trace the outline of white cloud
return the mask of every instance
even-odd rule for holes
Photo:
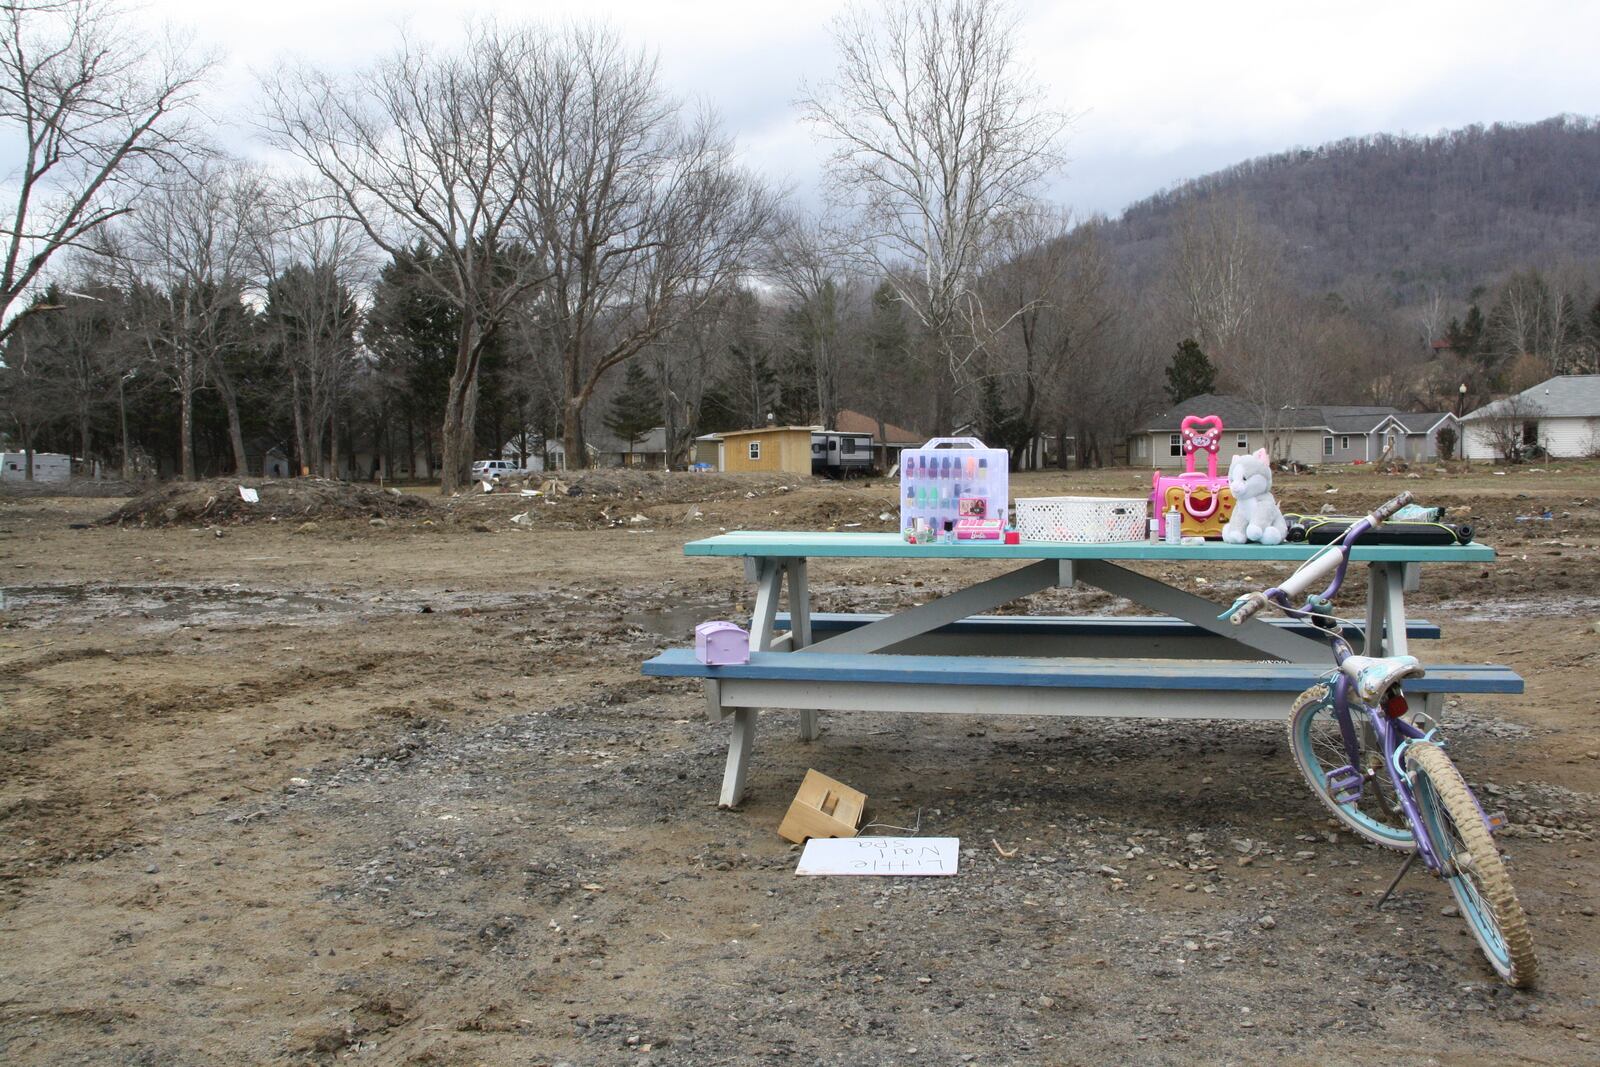
[[[1513,7],[1487,3],[1086,3],[1037,0],[1020,4],[1023,54],[1054,104],[1080,113],[1067,148],[1072,163],[1056,194],[1079,210],[1111,211],[1162,186],[1251,155],[1377,131],[1429,132],[1475,122],[1532,120],[1563,111],[1600,113],[1600,82],[1593,76],[1592,43],[1600,38],[1600,6],[1521,1]],[[248,113],[256,71],[292,54],[324,66],[355,68],[392,47],[402,22],[421,40],[449,40],[469,17],[609,20],[637,42],[659,50],[664,75],[676,93],[715,105],[741,139],[747,162],[782,183],[813,185],[820,154],[791,108],[802,78],[825,78],[833,64],[825,23],[841,0],[780,5],[734,0],[540,0],[534,3],[435,3],[410,9],[376,0],[289,0],[257,5],[223,5],[210,0],[154,0],[144,15],[191,28],[200,41],[227,51],[216,103]]]

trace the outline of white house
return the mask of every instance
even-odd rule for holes
[[[1525,447],[1537,446],[1553,458],[1578,458],[1600,454],[1600,375],[1560,375],[1530,388],[1477,409],[1463,417],[1463,457],[1468,459],[1491,460],[1502,458],[1502,449],[1510,442],[1518,442]]]

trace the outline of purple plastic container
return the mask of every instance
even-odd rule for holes
[[[732,622],[724,621],[709,621],[697,625],[695,629],[695,645],[697,660],[708,665],[730,665],[747,663],[749,659],[749,635],[743,628]]]

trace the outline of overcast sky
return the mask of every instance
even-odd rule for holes
[[[1372,132],[1430,133],[1474,123],[1535,120],[1563,112],[1600,114],[1600,80],[1593,47],[1600,38],[1600,4],[1573,2],[1333,3],[1086,3],[1063,0],[1019,1],[1024,54],[1049,103],[1078,114],[1067,144],[1069,166],[1051,192],[1077,213],[1115,213],[1132,201],[1179,181],[1255,155]],[[219,110],[248,107],[256,72],[294,55],[334,69],[357,67],[392,48],[402,22],[420,39],[449,40],[467,18],[604,18],[659,54],[668,85],[683,96],[712,103],[738,137],[749,165],[809,198],[816,185],[818,152],[792,105],[803,79],[824,79],[834,66],[827,26],[838,0],[532,0],[489,2],[378,0],[277,0],[261,4],[230,4],[209,0],[150,0],[140,20],[169,21],[225,55],[214,103]]]

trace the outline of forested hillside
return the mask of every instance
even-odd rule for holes
[[[1227,198],[1242,201],[1260,222],[1282,233],[1289,253],[1285,258],[1306,289],[1343,291],[1355,283],[1381,282],[1402,305],[1416,301],[1436,285],[1448,298],[1465,299],[1476,286],[1489,285],[1506,272],[1532,264],[1588,258],[1600,244],[1600,121],[1563,115],[1531,125],[1475,126],[1427,137],[1378,134],[1257,158],[1185,183],[1134,204],[1106,231],[1135,282],[1150,281],[1160,270],[1167,236],[1186,204]]]

